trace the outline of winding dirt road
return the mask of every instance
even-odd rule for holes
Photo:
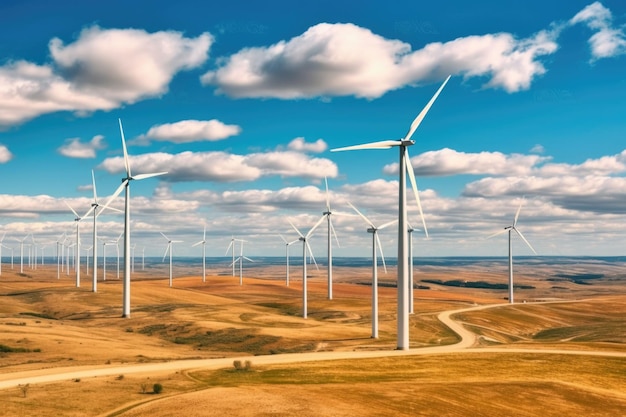
[[[553,349],[479,348],[475,347],[477,336],[451,317],[456,314],[502,306],[501,304],[472,307],[442,312],[438,315],[438,319],[461,337],[460,342],[452,345],[427,347],[409,350],[317,352],[255,356],[233,357],[213,359],[185,360],[179,360],[161,363],[139,364],[133,364],[118,366],[110,366],[102,365],[55,368],[11,373],[0,375],[0,389],[12,388],[22,384],[35,384],[94,377],[119,375],[124,374],[141,374],[160,373],[166,371],[178,371],[194,369],[218,369],[231,367],[234,360],[250,360],[256,365],[272,365],[303,362],[343,359],[353,359],[435,354],[459,352],[508,353],[527,353],[560,354],[614,357],[626,357],[626,352],[594,351],[585,351]]]

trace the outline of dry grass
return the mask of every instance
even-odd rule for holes
[[[31,386],[25,398],[18,388],[0,391],[3,415],[129,415],[256,415],[333,415],[337,416],[420,415],[460,416],[465,415],[621,415],[626,408],[625,360],[580,356],[465,353],[452,355],[325,362],[261,368],[246,372],[221,371],[99,378]],[[121,319],[121,281],[99,282],[99,293],[91,293],[89,277],[85,277],[81,288],[75,288],[73,278],[56,279],[56,270],[38,270],[29,277],[13,274],[4,267],[0,282],[0,341],[11,351],[0,353],[1,379],[23,370],[157,361],[321,350],[394,349],[395,345],[396,288],[380,288],[380,340],[370,339],[370,287],[349,282],[367,282],[369,270],[343,270],[349,278],[335,284],[333,301],[326,300],[326,280],[321,272],[309,279],[309,319],[301,319],[301,282],[294,276],[290,287],[285,287],[281,269],[263,271],[261,279],[245,277],[242,288],[236,276],[209,276],[205,285],[196,277],[175,278],[175,288],[169,288],[165,279],[132,279],[132,318]],[[626,311],[626,295],[615,295],[616,279],[587,286],[558,283],[563,289],[552,290],[553,281],[542,281],[536,269],[531,276],[520,277],[520,282],[531,282],[536,288],[525,295],[539,298],[566,297],[573,302],[541,305],[521,304],[463,314],[460,319],[481,336],[481,344],[509,347],[552,347],[586,350],[626,350],[626,327],[622,321]],[[457,336],[435,319],[439,312],[475,304],[502,303],[506,292],[432,286],[430,290],[416,290],[415,315],[411,316],[411,347],[442,345],[457,342]],[[496,280],[496,272],[456,271],[452,277],[433,270],[429,272],[436,279]],[[142,394],[142,385],[162,382],[165,391],[160,395]]]

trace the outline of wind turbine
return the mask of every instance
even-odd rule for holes
[[[63,244],[65,240],[65,231],[56,241],[56,246],[57,268],[57,279],[60,279],[60,271],[62,270],[63,258]],[[60,239],[63,238],[63,240]],[[61,247],[61,249],[58,248]]]
[[[504,230],[500,231],[487,237],[490,238],[502,234],[508,231],[508,243],[509,259],[508,257],[509,265],[509,303],[512,304],[514,303],[513,287],[513,272],[512,249],[512,245],[511,232],[515,231],[518,235],[526,244],[532,251],[536,256],[536,252],[517,227],[517,223],[523,201],[519,206],[515,216],[513,224],[504,228]]]
[[[324,220],[325,216],[324,214],[313,227],[309,231],[306,235],[302,234],[290,220],[289,222],[290,224],[300,237],[299,236],[299,240],[303,242],[303,288],[303,318],[307,318],[308,313],[307,308],[307,274],[306,259],[307,249],[313,260],[314,258],[308,240],[314,231],[321,223]]]
[[[30,235],[26,235],[23,239],[13,238],[18,242],[20,243],[20,274],[23,274],[23,263],[24,247],[25,241],[28,237]]]
[[[234,278],[235,274],[235,262],[236,264],[235,255],[235,242],[239,241],[240,243],[243,240],[232,237],[231,236],[231,240],[229,246],[228,246],[225,254],[228,254],[228,251],[231,250],[232,258],[232,262],[230,266],[232,266],[232,275]]]
[[[450,78],[449,75],[431,99],[414,120],[404,138],[400,140],[388,140],[334,149],[330,151],[341,151],[365,149],[386,149],[398,147],[399,151],[399,177],[398,232],[397,303],[397,349],[402,350],[409,350],[409,345],[408,283],[407,218],[406,193],[406,174],[408,173],[422,220],[426,237],[428,233],[419,198],[414,172],[408,153],[407,148],[415,143],[411,138],[418,127]]]
[[[162,172],[136,175],[132,176],[124,134],[121,119],[118,119],[120,129],[124,158],[126,177],[122,179],[122,183],[104,206],[105,208],[120,194],[122,190],[125,190],[125,197],[124,242],[124,272],[123,295],[123,310],[122,317],[130,318],[130,182],[133,180],[140,180],[165,174],[168,172]]]
[[[243,247],[244,242],[248,242],[246,241],[241,239],[237,239],[240,243],[240,256],[233,262],[239,262],[239,269],[240,277],[239,284],[243,286],[243,267],[242,267],[244,259],[250,261],[250,262],[254,262],[253,260],[243,255]],[[234,248],[233,246],[233,250],[234,252]]]
[[[378,274],[377,270],[378,266],[377,253],[377,248],[380,254],[385,272],[387,272],[381,243],[377,232],[397,222],[397,219],[386,223],[377,228],[364,214],[363,214],[352,204],[348,203],[357,214],[370,226],[367,230],[368,233],[372,233],[372,269],[373,267],[372,283],[372,338],[378,338],[379,334],[378,329]]]
[[[285,243],[286,251],[286,286],[289,286],[289,246],[299,241],[299,239],[294,240],[290,242],[289,242],[281,235],[279,235],[284,242]]]
[[[93,248],[93,246],[92,246],[83,249],[85,250],[87,254],[86,259],[86,270],[87,276],[89,273],[89,260],[90,256],[89,255]],[[95,268],[94,269],[95,271]]]
[[[2,248],[5,247],[3,243],[4,239],[6,235],[6,231],[5,233],[3,233],[2,237],[0,240],[0,276],[2,273]]]
[[[76,253],[75,251],[76,261],[75,269],[76,277],[76,288],[80,287],[80,230],[79,226],[81,221],[89,215],[94,208],[93,206],[83,217],[79,216],[75,210],[71,207],[67,201],[64,201],[65,203],[75,216],[76,228]]]
[[[333,234],[337,243],[338,248],[339,246],[339,242],[332,223],[331,218],[332,213],[330,205],[330,201],[327,178],[325,176],[326,202],[326,210],[323,214],[327,220],[327,246],[328,268],[327,286],[328,288],[328,299],[332,300],[333,296],[332,289],[333,280],[332,282],[332,238],[331,234]]]
[[[92,292],[97,292],[98,271],[97,264],[98,255],[97,218],[98,216],[103,213],[104,209],[97,211],[100,206],[98,199],[95,178],[94,171],[92,170],[93,201],[91,205],[93,212],[93,246],[92,244],[93,252],[93,267],[92,288]],[[108,209],[121,213],[122,211],[112,207],[108,207]]]
[[[163,262],[169,251],[169,286],[171,287],[173,286],[172,269],[172,265],[173,243],[180,243],[184,241],[177,240],[173,240],[169,238],[164,234],[160,232],[163,237],[168,241],[167,247],[163,257]]]
[[[202,244],[203,251],[202,252],[202,283],[206,282],[206,226],[204,226],[203,239],[200,241],[193,244],[192,247]]]

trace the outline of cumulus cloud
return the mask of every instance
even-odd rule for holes
[[[0,145],[0,163],[6,163],[13,159],[13,155],[8,148],[4,145]]]
[[[254,180],[266,176],[273,176],[310,178],[337,177],[339,168],[332,161],[322,158],[311,158],[301,153],[289,151],[281,152],[257,153],[246,155],[239,155],[222,152],[188,152],[175,154],[163,153],[152,153],[131,157],[131,164],[134,173],[168,171],[162,179],[170,182],[203,181],[229,182]],[[124,168],[123,158],[119,157],[105,159],[99,166],[111,173],[123,172]]]
[[[551,159],[535,155],[526,155],[516,154],[506,155],[500,152],[494,152],[466,153],[447,148],[439,150],[426,152],[411,158],[411,162],[416,176],[446,176],[463,174],[482,175],[525,175],[531,173],[532,168]],[[393,163],[385,166],[382,171],[388,175],[398,175],[398,163]]]
[[[90,141],[85,143],[81,142],[79,138],[73,138],[65,140],[65,144],[58,148],[57,150],[61,155],[72,158],[95,158],[97,149],[98,150],[104,149],[104,136],[98,135],[93,137]]]
[[[323,139],[319,139],[312,143],[307,143],[303,137],[299,137],[294,139],[288,144],[287,149],[298,152],[306,152],[319,153],[324,152],[327,148],[327,144]]]
[[[218,141],[237,135],[241,132],[241,128],[236,125],[228,125],[216,119],[206,121],[200,120],[185,120],[177,122],[152,126],[145,135],[142,135],[131,143],[134,144],[148,144],[152,141],[166,142],[170,142],[178,144],[205,141]]]
[[[613,28],[613,17],[611,11],[599,2],[595,2],[586,7],[578,13],[570,20],[570,24],[584,23],[591,29],[595,31],[589,40],[593,59],[597,59],[610,57],[626,53],[626,35],[621,27],[620,29]]]
[[[443,43],[433,43],[413,52],[410,45],[401,41],[387,39],[355,24],[337,24],[321,23],[310,28],[300,36],[265,47],[246,48],[223,60],[219,68],[204,74],[200,80],[205,84],[217,85],[219,92],[235,97],[274,97],[288,99],[308,97],[353,95],[370,99],[379,97],[387,92],[409,85],[428,83],[445,78],[449,73],[466,77],[489,77],[486,87],[500,88],[513,92],[528,88],[535,77],[544,73],[545,69],[538,58],[556,52],[555,32],[542,31],[528,38],[520,39],[506,33],[466,37]]]
[[[207,32],[195,38],[186,38],[180,32],[166,31],[151,33],[135,29],[104,29],[94,26],[83,30],[74,42],[67,44],[57,38],[52,39],[49,44],[52,63],[40,65],[21,60],[10,62],[0,67],[0,125],[11,125],[18,124],[43,114],[59,111],[72,111],[80,114],[100,110],[108,110],[149,97],[159,96],[167,92],[169,83],[178,72],[198,67],[206,61],[213,39]]]

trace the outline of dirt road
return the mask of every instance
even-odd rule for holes
[[[502,304],[480,306],[442,312],[438,315],[438,319],[460,336],[461,341],[452,345],[430,347],[408,350],[317,352],[220,358],[216,359],[180,360],[158,363],[111,366],[104,365],[55,368],[11,373],[0,375],[0,389],[12,388],[20,384],[35,384],[103,376],[108,376],[124,374],[148,374],[195,369],[218,369],[231,367],[234,360],[251,361],[256,365],[272,365],[303,362],[345,359],[352,359],[437,354],[458,352],[509,353],[531,353],[585,355],[615,357],[626,357],[626,352],[560,350],[558,349],[474,348],[477,336],[452,318],[454,314],[497,307],[502,307]]]

